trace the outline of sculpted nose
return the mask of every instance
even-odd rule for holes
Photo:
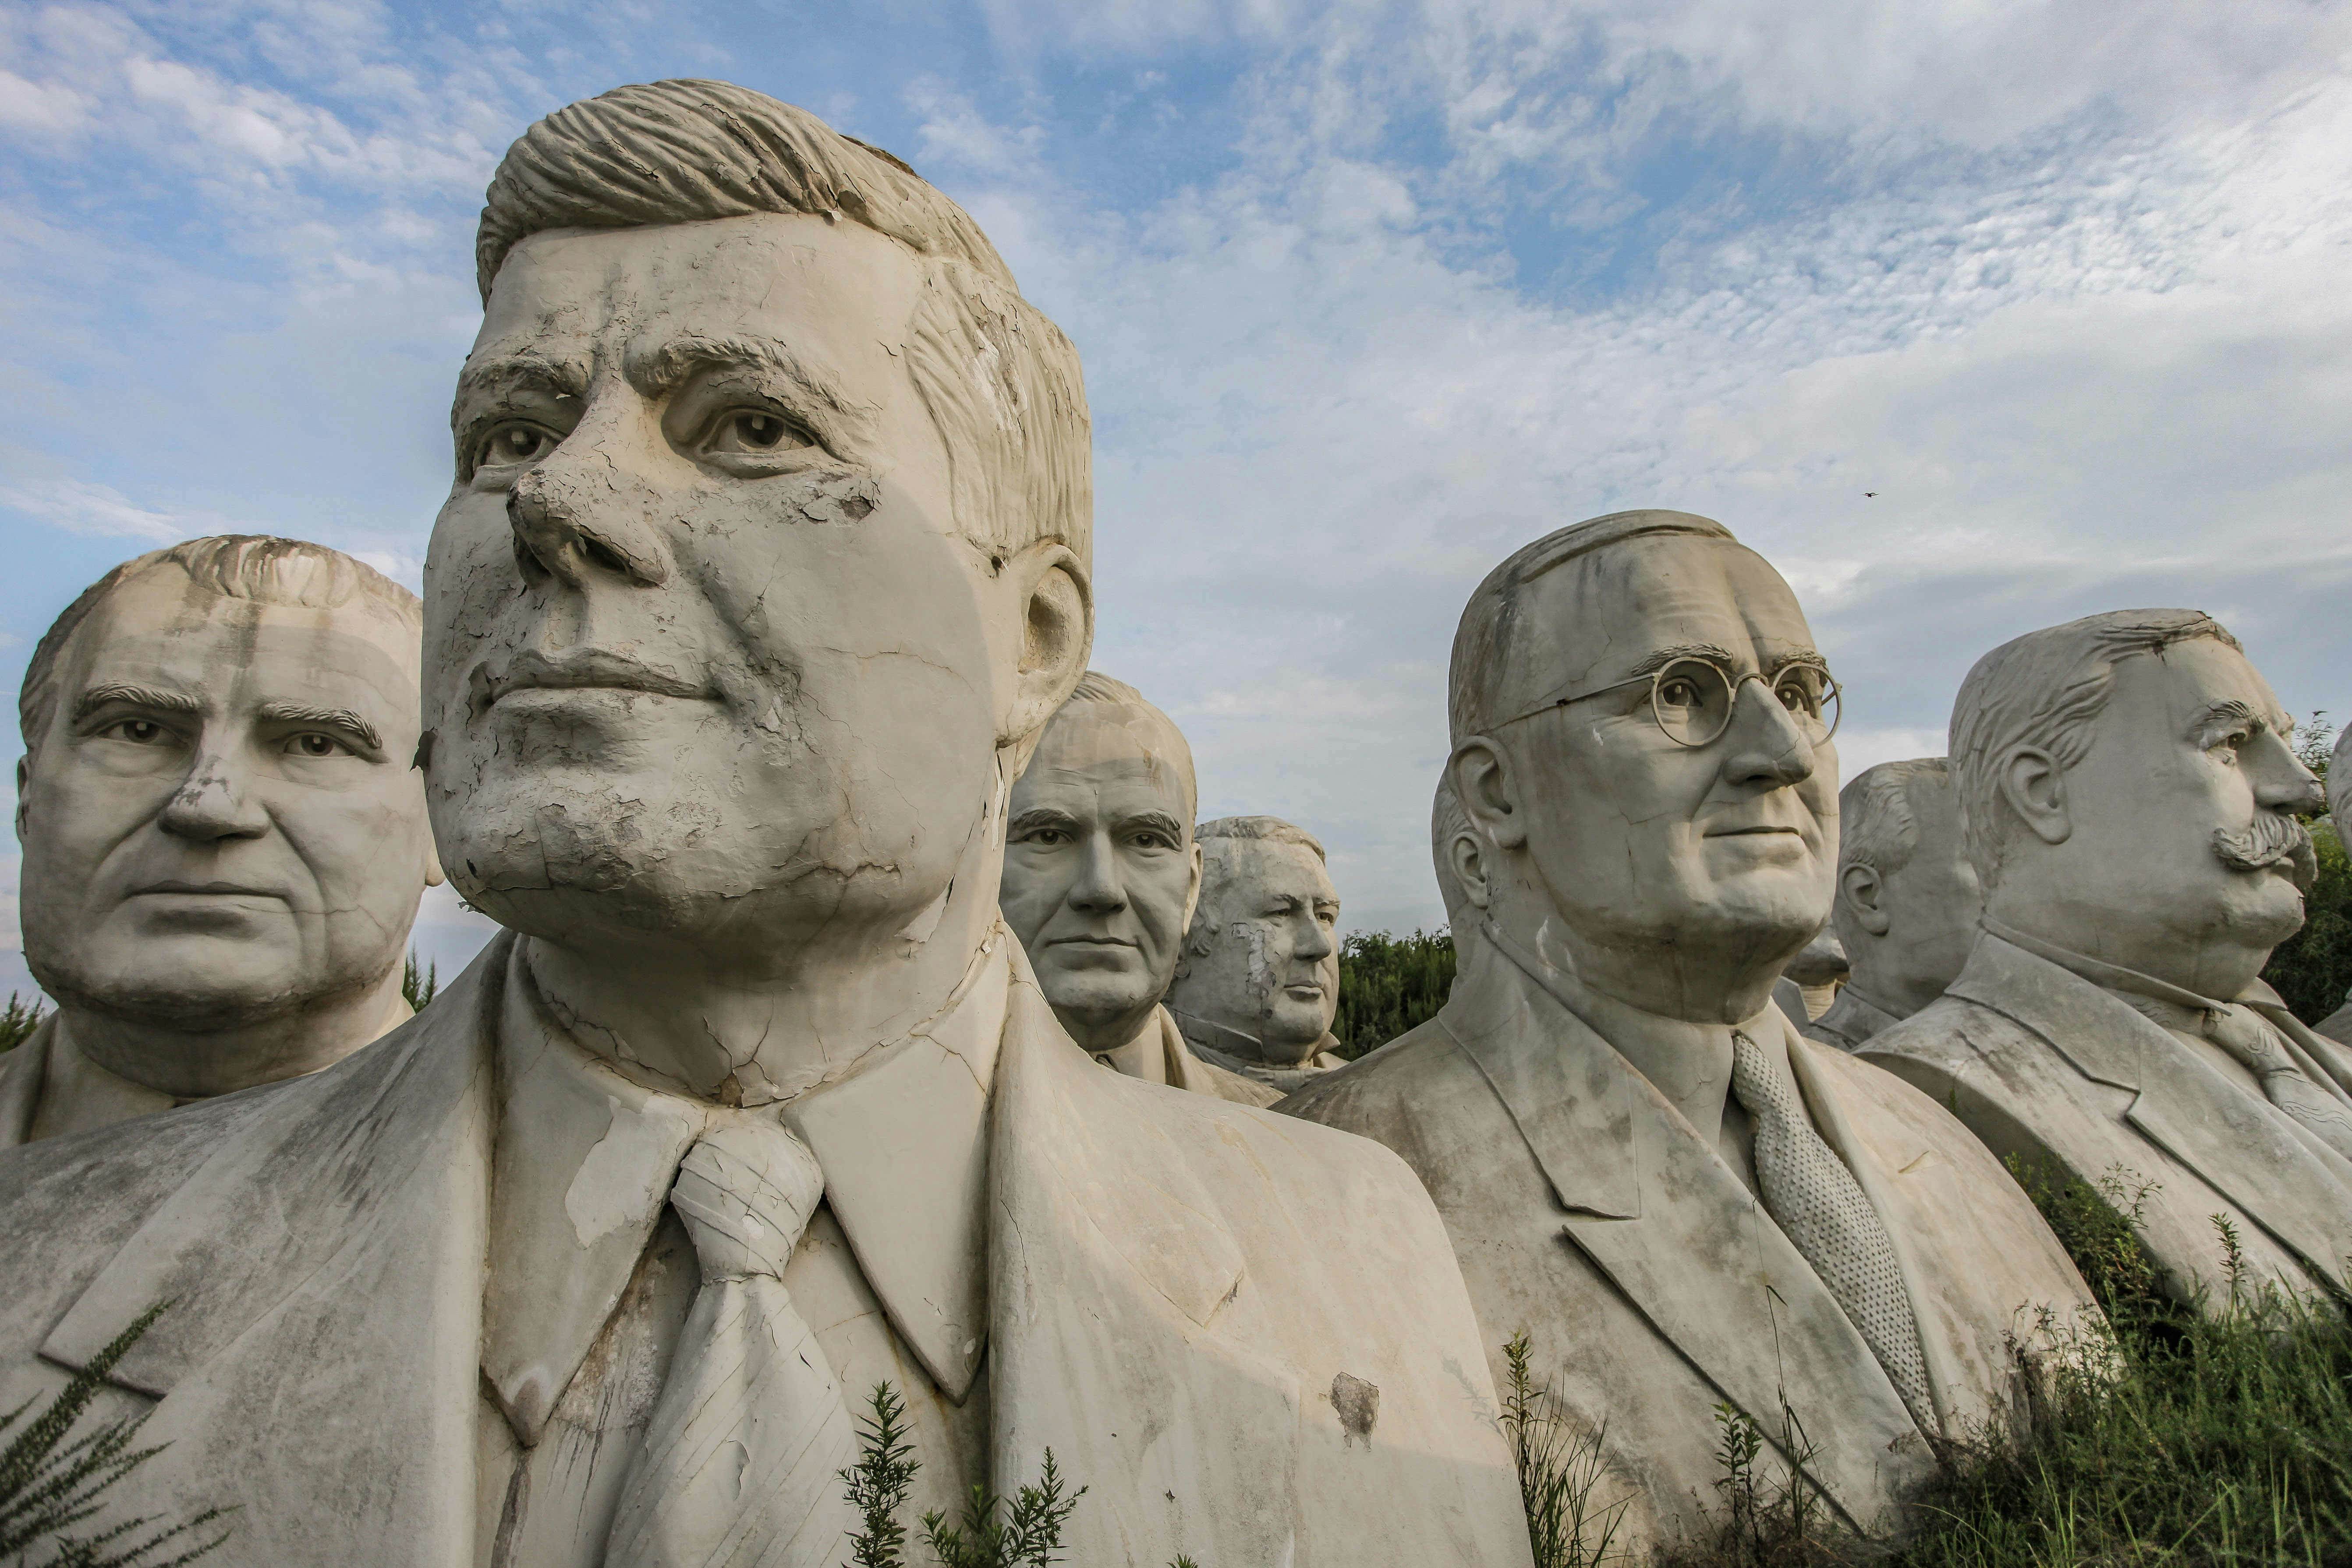
[[[1072,907],[1092,913],[1116,913],[1127,905],[1115,852],[1105,833],[1091,835],[1083,856],[1079,876],[1068,897]]]
[[[2281,737],[2266,736],[2273,745],[2264,748],[2253,773],[2256,801],[2264,807],[2278,813],[2303,816],[2315,815],[2327,809],[2326,785],[2295,754]]]
[[[1301,922],[1301,935],[1295,945],[1294,953],[1298,959],[1310,963],[1318,963],[1336,951],[1331,937],[1320,921],[1310,913]]]
[[[261,837],[268,831],[270,819],[225,758],[205,754],[157,817],[158,826],[167,835],[191,843],[205,845]]]
[[[1724,777],[1732,784],[1765,788],[1793,786],[1815,772],[1814,746],[1790,711],[1758,680],[1744,681],[1735,691],[1733,712],[1724,742],[1727,751],[1723,765]]]
[[[527,581],[556,580],[579,590],[599,578],[616,579],[633,587],[654,587],[667,582],[674,567],[669,552],[651,517],[650,499],[629,496],[606,467],[601,482],[555,466],[552,459],[520,475],[509,490],[507,506],[518,565]],[[591,488],[601,483],[602,496]],[[569,450],[569,440],[557,456]]]

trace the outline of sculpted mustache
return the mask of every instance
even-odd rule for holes
[[[2259,812],[2242,833],[2216,830],[2210,845],[2215,855],[2234,870],[2252,872],[2286,862],[2292,880],[2306,891],[2317,875],[2316,856],[2309,833],[2298,819],[2280,813]]]

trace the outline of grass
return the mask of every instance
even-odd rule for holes
[[[28,1002],[19,993],[12,992],[0,1010],[0,1052],[9,1051],[27,1038],[46,1015],[37,992]]]

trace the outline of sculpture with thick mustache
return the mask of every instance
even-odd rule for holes
[[[2316,853],[2308,831],[2298,818],[2276,812],[2258,811],[2247,829],[2240,833],[2216,829],[2211,841],[2212,853],[2233,870],[2253,872],[2285,863],[2290,879],[2299,889],[2307,892],[2317,876]]]

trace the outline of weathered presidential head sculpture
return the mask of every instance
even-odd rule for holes
[[[1338,896],[1328,875],[1323,847],[1311,834],[1276,817],[1257,816],[1220,818],[1197,829],[1204,858],[1203,888],[1168,1002],[1188,1040],[1207,1060],[1265,1081],[1335,1065],[1330,1029],[1338,1007]]]
[[[1961,686],[1951,720],[1950,753],[1967,853],[1985,890],[1980,936],[1943,998],[1869,1041],[1864,1052],[1952,1107],[1999,1152],[2099,1183],[2121,1169],[2146,1189],[2136,1216],[2143,1241],[2176,1294],[2223,1306],[2241,1275],[2338,1289],[2352,1246],[2352,1062],[2295,1019],[2257,977],[2273,946],[2298,928],[2315,858],[2297,815],[2316,809],[2323,792],[2290,746],[2292,722],[2232,636],[2195,610],[2150,609],[2100,614],[2014,639],[1981,658]]]
[[[550,945],[541,973],[592,995],[625,1054],[700,1093],[758,1101],[793,1094],[887,1032],[881,1018],[954,984],[923,973],[932,962],[961,969],[979,934],[993,921],[1001,805],[1041,728],[1079,679],[1090,637],[1088,427],[1077,360],[1067,340],[1029,304],[971,218],[898,162],[837,135],[803,112],[728,84],[677,82],[620,89],[549,115],[511,149],[490,186],[478,250],[487,315],[453,406],[457,472],[426,566],[431,806],[450,873],[477,908]],[[763,991],[781,964],[813,977],[897,942],[910,969],[878,994],[803,986],[852,1014],[787,1030],[740,1023],[774,1045],[753,1050],[677,1013],[673,986],[639,984],[648,964]]]
[[[1202,882],[1202,855],[1192,830],[1197,797],[1190,748],[1172,722],[1132,687],[1090,671],[1052,721],[1013,792],[1000,900],[1006,921],[1023,943],[1055,1013],[1077,1043],[1097,1056],[1118,1052],[1144,1036],[1172,978]]]
[[[1432,836],[1453,919],[1477,922],[1444,1008],[1420,1027],[1284,1100],[1283,1111],[1381,1139],[1416,1168],[1444,1215],[1492,1348],[1520,1331],[1558,1398],[1601,1451],[1593,1506],[1622,1509],[1619,1542],[1636,1557],[1706,1529],[1723,1400],[1783,1436],[1793,1410],[1815,1451],[1806,1477],[1851,1523],[1876,1526],[1906,1487],[1932,1474],[1934,1440],[1989,1416],[2008,1396],[2014,1331],[2087,1304],[2061,1248],[1992,1158],[1934,1104],[1878,1070],[1804,1039],[1771,999],[1774,982],[1828,918],[1836,828],[1836,686],[1786,583],[1717,522],[1679,512],[1638,510],[1565,528],[1517,552],[1484,581],[1464,612],[1451,668],[1452,786],[1436,802]]]
[[[1643,510],[1582,523],[1524,548],[1480,584],[1457,631],[1452,669],[1453,785],[1465,813],[1500,856],[1489,868],[1491,922],[1503,933],[1572,968],[1597,990],[1656,1015],[1720,1023],[1751,1016],[1765,1004],[1779,971],[1819,932],[1829,913],[1834,838],[1838,693],[1791,593],[1772,568],[1714,521],[1681,513]]]
[[[2298,929],[2314,860],[2308,836],[2294,814],[2320,809],[2323,791],[2291,747],[2292,721],[2230,633],[2205,615],[2189,609],[2105,613],[2019,638],[1983,657],[1968,676],[1955,702],[1950,746],[1968,854],[1984,885],[1988,913],[2001,925],[2204,994],[2232,998],[2255,978],[2273,946]]]
[[[407,591],[340,552],[288,539],[233,536],[194,541],[124,563],[83,593],[39,641],[24,679],[17,829],[23,845],[22,913],[27,965],[59,1005],[57,1024],[10,1063],[12,1079],[41,1065],[43,1084],[0,1130],[0,1142],[79,1128],[313,1070],[340,1058],[407,1016],[400,984],[408,933],[424,888],[438,878],[415,769],[418,603]]]
[[[1841,795],[1841,837],[1834,926],[1852,969],[1836,1002],[1816,1020],[1814,1034],[1851,1050],[1894,1020],[1908,1016],[1938,997],[1958,973],[1975,940],[1981,900],[1978,880],[1961,844],[1957,801],[1945,759],[1926,758],[1877,764],[1846,784]]]

